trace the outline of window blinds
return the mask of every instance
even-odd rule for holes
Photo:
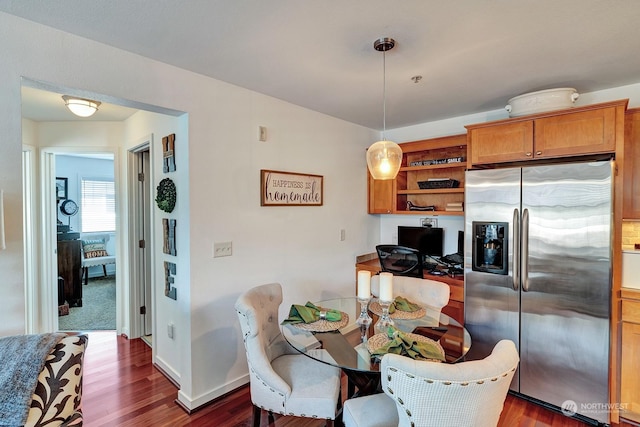
[[[115,188],[113,180],[94,178],[81,178],[81,207],[80,211],[82,232],[98,232],[115,231]]]

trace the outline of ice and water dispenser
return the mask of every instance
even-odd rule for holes
[[[508,275],[508,239],[509,235],[507,222],[474,222],[472,224],[473,235],[472,233],[472,270],[504,275]]]

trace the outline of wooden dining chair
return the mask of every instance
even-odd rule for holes
[[[250,377],[250,389],[253,406],[252,426],[260,427],[262,410],[268,411],[271,423],[273,420],[273,413],[299,417],[325,419],[327,427],[333,427],[341,406],[340,381],[341,373],[340,369],[312,359],[298,352],[289,345],[281,334],[278,318],[278,309],[283,300],[281,284],[273,283],[252,288],[240,295],[235,305],[242,331]]]

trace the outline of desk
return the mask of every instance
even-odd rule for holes
[[[372,360],[365,344],[361,342],[359,326],[355,324],[360,312],[360,307],[356,297],[321,301],[316,304],[326,309],[336,309],[348,314],[349,322],[342,328],[336,331],[326,332],[311,332],[300,329],[293,325],[282,325],[282,332],[285,339],[298,351],[316,360],[341,368],[349,379],[350,383],[358,387],[360,394],[370,394],[376,391],[380,379],[379,368],[379,360]],[[471,345],[471,337],[464,327],[446,314],[441,314],[439,320],[426,316],[414,320],[394,319],[395,327],[404,332],[412,332],[417,326],[426,326],[446,328],[446,332],[439,332],[435,330],[423,334],[439,342],[445,351],[445,358],[448,363],[454,363],[463,359]],[[369,337],[373,332],[374,323],[369,327]],[[316,351],[321,348],[327,351]]]

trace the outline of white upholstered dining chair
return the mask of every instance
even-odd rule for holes
[[[427,316],[438,319],[440,315],[442,308],[448,304],[450,296],[450,288],[448,284],[439,281],[405,276],[397,276],[393,275],[393,297],[401,296],[406,298],[413,302],[424,306]],[[371,292],[375,297],[379,297],[379,274],[371,277]]]
[[[280,284],[274,283],[255,287],[240,295],[235,305],[242,331],[250,375],[250,389],[253,406],[252,426],[259,427],[262,409],[269,411],[270,421],[273,421],[273,413],[291,416],[326,419],[328,427],[333,427],[341,402],[340,395],[340,380],[341,372],[338,368],[319,362],[299,353],[288,344],[281,334],[278,318],[278,309],[282,301],[282,290]]]
[[[408,357],[392,354],[385,354],[382,359],[380,368],[383,393],[346,400],[344,406],[343,419],[346,427],[460,427],[495,427],[498,423],[510,384],[519,362],[518,354],[514,343],[509,340],[502,340],[496,344],[491,354],[484,359],[453,364],[417,361]]]

